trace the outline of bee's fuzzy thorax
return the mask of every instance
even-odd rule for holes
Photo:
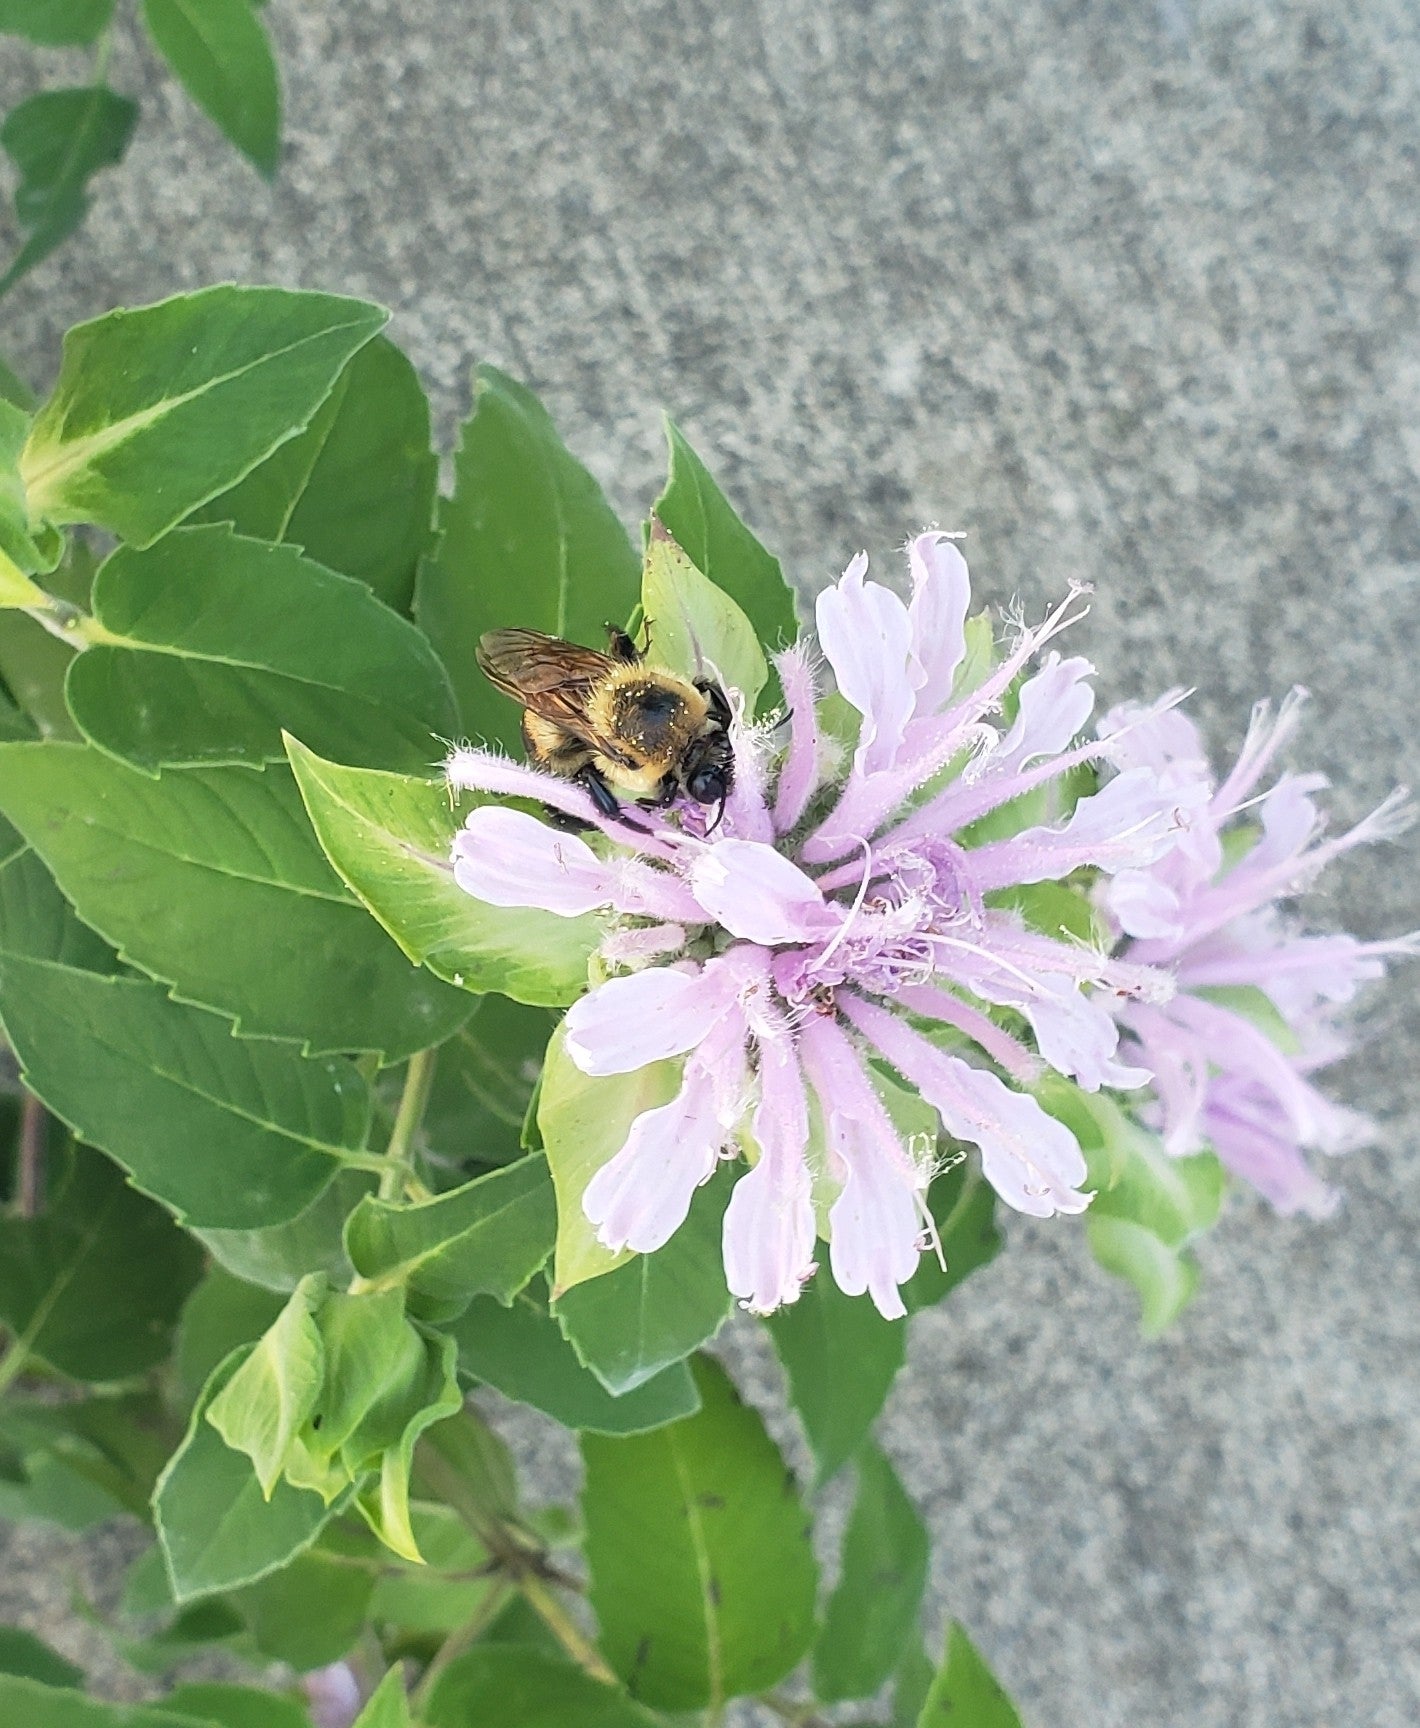
[[[587,719],[597,734],[620,741],[643,756],[670,765],[702,727],[708,715],[708,703],[703,694],[678,676],[639,664],[619,668],[602,682],[587,700]]]

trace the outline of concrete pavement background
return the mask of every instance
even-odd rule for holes
[[[446,445],[467,402],[469,363],[488,358],[532,383],[630,522],[655,497],[662,469],[658,408],[673,412],[750,521],[810,591],[866,545],[881,563],[924,521],[964,529],[980,593],[1036,612],[1076,574],[1096,583],[1094,614],[1073,642],[1096,659],[1108,700],[1196,684],[1193,706],[1220,749],[1235,747],[1253,697],[1305,682],[1316,698],[1297,761],[1331,774],[1338,821],[1356,817],[1414,770],[1420,613],[1419,14],[1404,0],[1331,7],[1294,0],[609,0],[272,0],[288,105],[283,171],[269,188],[238,163],[123,28],[110,77],[144,101],[129,161],[100,185],[88,227],[0,309],[0,351],[42,383],[69,322],[217,279],[271,280],[364,294],[395,307],[394,333],[425,373]],[[1036,1728],[1409,1728],[1420,1716],[1420,1308],[1415,973],[1380,999],[1338,1087],[1386,1123],[1385,1143],[1350,1159],[1347,1209],[1329,1226],[1283,1223],[1240,1196],[1202,1252],[1207,1280],[1194,1308],[1161,1344],[1137,1342],[1129,1294],[1093,1271],[1076,1226],[1011,1220],[1011,1251],[919,1326],[885,1436],[934,1529],[931,1618],[965,1620]],[[1349,860],[1312,908],[1321,923],[1378,935],[1419,925],[1414,844]],[[65,1587],[26,1535],[0,1588],[32,1624]],[[67,65],[6,40],[0,52],[4,107]]]

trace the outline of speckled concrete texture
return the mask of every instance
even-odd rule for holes
[[[927,520],[964,530],[982,592],[1036,610],[1075,576],[1096,584],[1093,616],[1078,634],[1112,700],[1181,682],[1219,748],[1235,746],[1254,696],[1306,683],[1315,709],[1297,757],[1331,775],[1338,818],[1355,817],[1414,769],[1420,612],[1420,345],[1417,341],[1420,14],[1405,0],[1335,6],[1257,0],[522,0],[271,0],[289,99],[283,172],[270,188],[243,169],[126,34],[112,76],[144,99],[130,160],[101,187],[88,227],[3,308],[0,347],[37,382],[52,369],[62,328],[93,312],[228,276],[337,288],[385,301],[430,387],[446,440],[467,401],[470,362],[492,359],[533,384],[630,521],[655,497],[662,465],[657,409],[669,408],[806,590],[866,545],[892,570],[894,545]],[[1091,1270],[1077,1226],[1013,1221],[1010,1252],[919,1325],[886,1433],[936,1536],[930,1616],[966,1620],[1037,1728],[1410,1728],[1420,1717],[1420,1261],[1414,973],[1382,997],[1338,1086],[1385,1122],[1385,1143],[1351,1158],[1346,1211],[1330,1226],[1281,1223],[1240,1197],[1202,1253],[1207,1279],[1195,1307],[1161,1344],[1138,1343],[1128,1294]],[[1413,844],[1349,860],[1313,906],[1319,921],[1375,934],[1420,925]],[[0,84],[6,103],[67,63],[5,45]]]

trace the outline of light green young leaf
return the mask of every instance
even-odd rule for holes
[[[679,1088],[679,1065],[674,1062],[655,1063],[625,1075],[597,1079],[583,1074],[566,1054],[564,1033],[560,1027],[549,1045],[538,1101],[537,1122],[556,1192],[558,1219],[552,1292],[555,1305],[572,1287],[611,1271],[631,1259],[629,1253],[614,1254],[600,1245],[582,1207],[582,1196],[595,1173],[623,1147],[635,1116],[669,1102]]]
[[[398,1563],[385,1554],[379,1555],[380,1573],[369,1603],[368,1618],[385,1629],[386,1647],[395,1648],[406,1637],[414,1635],[445,1635],[466,1624],[501,1584],[488,1575],[489,1552],[456,1513],[442,1504],[416,1501],[411,1505],[411,1523],[424,1564]]]
[[[205,1418],[206,1407],[246,1355],[242,1349],[217,1368],[193,1411],[185,1438],[158,1481],[152,1505],[175,1600],[180,1604],[216,1591],[232,1589],[273,1572],[310,1546],[326,1523],[343,1508],[348,1496],[327,1507],[319,1495],[278,1482],[268,1502],[246,1455],[230,1449]]]
[[[377,336],[352,358],[304,433],[284,444],[239,483],[202,507],[196,515],[207,522],[231,521],[240,534],[297,545],[316,563],[367,584],[388,606],[403,613],[410,606],[418,561],[431,544],[438,461],[431,447],[429,407],[417,373],[406,357],[385,336]]]
[[[723,1218],[733,1183],[723,1174],[697,1190],[687,1220],[663,1248],[652,1254],[639,1255],[607,1274],[566,1290],[556,1303],[557,1320],[579,1359],[611,1393],[618,1397],[660,1375],[669,1365],[680,1362],[713,1337],[730,1311],[731,1298],[725,1282],[721,1247]]]
[[[179,1321],[174,1355],[177,1389],[186,1407],[194,1401],[214,1368],[234,1350],[259,1339],[282,1311],[283,1304],[278,1294],[233,1276],[220,1265],[214,1265],[188,1296]]]
[[[564,918],[540,910],[493,907],[464,892],[454,880],[449,850],[460,820],[447,786],[438,781],[343,767],[323,760],[292,737],[286,747],[313,827],[338,875],[410,958],[466,991],[495,991],[535,1006],[565,1006],[585,989],[589,956],[601,937],[594,917]]]
[[[439,1677],[421,1714],[427,1728],[655,1728],[662,1721],[619,1692],[570,1665],[558,1654],[548,1654],[521,1643],[498,1646],[481,1645],[455,1660]]]
[[[94,173],[121,160],[137,120],[137,104],[98,83],[89,87],[41,92],[13,109],[0,127],[0,143],[14,162],[21,178],[15,197],[17,219],[29,236],[0,281],[0,295],[47,255],[81,223],[88,207],[87,183]]]
[[[884,1320],[867,1296],[849,1297],[822,1268],[796,1302],[775,1312],[766,1322],[776,1351],[788,1375],[790,1399],[799,1416],[818,1465],[816,1483],[821,1486],[860,1448],[880,1413],[905,1358],[906,1322]],[[851,1375],[844,1373],[845,1363],[854,1364]]]
[[[1053,1078],[1038,1089],[1042,1105],[1071,1129],[1084,1151],[1095,1196],[1086,1218],[1087,1240],[1103,1268],[1133,1284],[1141,1301],[1141,1329],[1146,1337],[1156,1336],[1177,1317],[1196,1291],[1199,1269],[1187,1245],[1216,1221],[1226,1184],[1225,1172],[1212,1152],[1179,1158],[1168,1155],[1158,1137],[1139,1126],[1105,1094],[1087,1094],[1067,1082]]]
[[[1023,1728],[1017,1711],[957,1621],[949,1626],[944,1661],[930,1689],[916,1728]]]
[[[871,1443],[857,1457],[857,1491],[844,1538],[840,1578],[829,1600],[813,1653],[813,1694],[824,1702],[871,1697],[896,1669],[910,1640],[920,1638],[917,1624],[926,1582],[930,1543],[928,1534],[889,1460]]]
[[[56,389],[38,413],[21,465],[32,517],[60,524],[85,520],[110,529],[135,546],[146,546],[204,502],[228,488],[309,423],[350,357],[376,334],[389,316],[383,309],[349,298],[273,288],[221,285],[131,311],[118,310],[68,331]]]
[[[317,1407],[325,1377],[325,1346],[312,1315],[326,1295],[327,1285],[322,1274],[303,1279],[280,1314],[208,1405],[207,1417],[229,1446],[250,1456],[267,1500],[281,1477],[291,1445]]]
[[[749,619],[762,643],[772,651],[794,642],[799,628],[793,593],[784,579],[779,561],[767,552],[738,516],[707,469],[676,426],[669,420],[664,423],[669,451],[669,471],[666,486],[652,513],[664,524],[698,570],[737,603]],[[766,694],[766,708],[778,700],[777,684]]]
[[[41,533],[38,540],[32,532],[26,498],[18,464],[31,421],[27,411],[0,396],[0,608],[11,610],[45,602],[36,596],[36,585],[28,579],[29,575],[48,569],[52,563],[53,537]]]
[[[607,1660],[637,1698],[666,1710],[717,1709],[730,1697],[761,1692],[778,1682],[803,1656],[812,1636],[817,1575],[807,1519],[780,1455],[755,1412],[743,1404],[719,1365],[701,1357],[693,1369],[703,1404],[698,1414],[648,1434],[620,1439],[582,1437],[586,1474],[583,1497],[591,1598]]]
[[[19,35],[44,46],[79,46],[94,42],[111,20],[114,0],[0,0],[0,33]]]
[[[144,0],[144,18],[154,43],[195,102],[268,179],[275,175],[280,153],[280,95],[277,68],[266,33],[250,0]]]
[[[609,1434],[641,1433],[694,1413],[700,1402],[688,1368],[679,1361],[637,1384],[635,1389],[614,1397],[580,1361],[546,1306],[546,1293],[540,1282],[521,1292],[507,1309],[490,1298],[479,1298],[449,1329],[458,1342],[461,1368],[510,1397],[533,1406],[570,1429]]]
[[[688,678],[710,678],[743,695],[750,716],[768,679],[768,664],[753,625],[736,602],[701,573],[659,520],[651,519],[641,593],[645,627],[649,635],[648,658]]]
[[[604,643],[607,624],[625,621],[636,603],[640,562],[592,476],[565,448],[547,412],[529,391],[492,367],[481,366],[476,373],[474,414],[464,427],[456,458],[454,496],[439,505],[439,551],[421,567],[416,590],[416,616],[448,667],[459,700],[465,731],[475,739],[520,749],[518,707],[492,688],[475,663],[474,650],[483,633],[504,626],[529,627],[598,648]]]
[[[126,1169],[135,1185],[194,1228],[249,1229],[292,1220],[327,1187],[345,1160],[363,1158],[369,1108],[367,1088],[352,1065],[340,1059],[303,1059],[288,1048],[236,1037],[221,1018],[170,1000],[161,986],[137,979],[106,977],[70,966],[0,954],[0,1013],[30,1089],[83,1139],[99,1146]]]
[[[398,1666],[388,1672],[357,1718],[352,1728],[410,1728],[411,1719],[402,1668]]]
[[[71,1169],[38,1218],[0,1217],[0,1319],[30,1352],[72,1378],[95,1382],[123,1381],[166,1359],[178,1313],[201,1268],[201,1254],[164,1213],[127,1186],[118,1170],[90,1148],[77,1148]]]
[[[346,1227],[347,1252],[358,1273],[372,1283],[405,1285],[427,1318],[452,1319],[476,1296],[487,1295],[506,1305],[545,1262],[551,1250],[556,1222],[556,1207],[545,1158],[528,1157],[420,1204],[406,1206],[368,1196],[352,1213]]]
[[[238,536],[226,524],[176,529],[144,551],[121,546],[100,568],[93,587],[93,614],[113,638],[74,657],[65,689],[73,717],[91,741],[139,768],[155,773],[162,766],[284,762],[283,727],[342,760],[374,767],[429,769],[440,759],[457,719],[444,670],[421,633],[377,599],[365,584],[320,568],[293,548]]]
[[[469,998],[409,964],[334,874],[312,833],[289,773],[275,768],[170,769],[156,781],[94,749],[46,743],[0,745],[0,809],[30,840],[80,914],[136,965],[172,986],[180,997],[232,1017],[243,1035],[298,1040],[318,1052],[371,1050],[393,1060],[443,1040],[468,1015]]]

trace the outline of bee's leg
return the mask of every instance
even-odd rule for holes
[[[593,763],[587,763],[572,776],[573,781],[585,790],[600,814],[605,818],[616,819],[621,813],[620,806],[603,774]]]
[[[668,773],[662,779],[653,795],[649,797],[637,800],[638,806],[645,809],[660,809],[668,807],[674,802],[680,791],[680,784],[674,775]]]
[[[606,627],[609,641],[609,653],[613,659],[632,664],[638,663],[642,658],[642,654],[631,637],[623,629],[609,623]]]
[[[715,681],[707,679],[696,679],[695,688],[705,695],[709,704],[709,717],[717,725],[728,728],[733,718],[733,713],[723,689]]]

